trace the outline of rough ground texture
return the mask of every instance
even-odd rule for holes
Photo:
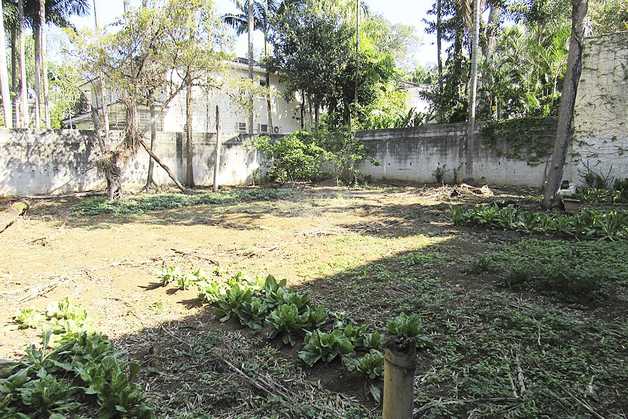
[[[38,339],[34,330],[18,330],[11,318],[22,307],[44,308],[66,296],[86,307],[94,329],[108,334],[120,349],[142,364],[141,383],[160,417],[256,417],[274,415],[281,417],[377,417],[380,409],[365,398],[364,383],[336,364],[304,369],[296,360],[295,352],[250,331],[214,321],[211,310],[201,306],[194,292],[160,287],[157,276],[164,263],[234,273],[241,271],[250,277],[270,273],[309,294],[314,301],[378,328],[400,311],[419,313],[423,318],[427,343],[420,352],[415,388],[417,417],[625,417],[628,413],[628,333],[626,288],[621,284],[587,304],[571,303],[531,290],[511,291],[489,273],[474,274],[469,271],[477,258],[521,240],[517,234],[452,226],[448,206],[500,199],[527,201],[522,192],[496,191],[496,197],[486,198],[463,194],[450,199],[447,189],[426,187],[349,189],[317,187],[288,190],[270,200],[227,202],[124,215],[79,215],[73,209],[80,201],[66,200],[34,203],[28,215],[2,234],[0,248],[0,359],[20,356],[25,345]]]

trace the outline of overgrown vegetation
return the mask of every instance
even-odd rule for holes
[[[299,338],[304,337],[304,345],[298,353],[298,358],[310,368],[319,362],[329,363],[342,358],[342,364],[350,371],[363,376],[368,382],[369,394],[379,402],[381,395],[381,380],[383,376],[383,356],[381,352],[384,338],[380,332],[370,330],[368,326],[357,324],[335,313],[330,313],[325,307],[313,304],[306,295],[287,289],[285,280],[277,281],[272,275],[251,281],[244,278],[240,273],[223,282],[217,279],[198,282],[199,297],[214,307],[218,318],[222,323],[234,318],[243,326],[257,331],[265,327],[268,332],[268,339],[280,339],[284,345],[294,346]],[[409,316],[403,313],[390,321],[387,329],[389,335],[416,338],[421,332],[419,317],[415,315]]]
[[[280,183],[298,181],[313,181],[331,177],[346,184],[354,184],[360,180],[358,165],[365,160],[369,159],[373,164],[377,164],[376,160],[370,159],[368,151],[362,142],[357,140],[352,132],[345,130],[334,130],[320,129],[314,132],[298,131],[276,139],[261,137],[256,140],[255,147],[266,155],[271,160],[267,175],[270,180]]]
[[[628,179],[616,179],[610,187],[608,180],[600,175],[590,172],[585,175],[584,179],[586,183],[586,186],[578,188],[574,197],[584,203],[601,204],[605,204],[628,203]]]
[[[237,189],[214,193],[180,194],[169,193],[150,195],[138,195],[113,201],[98,197],[81,200],[72,210],[74,214],[84,216],[94,216],[104,214],[111,214],[116,216],[129,215],[138,215],[146,212],[200,205],[225,204],[262,200],[284,199],[291,196],[293,192],[285,190],[269,189]]]
[[[137,418],[155,418],[152,408],[146,404],[141,388],[135,382],[139,369],[139,365],[127,362],[114,348],[111,342],[106,336],[86,330],[84,322],[86,318],[85,310],[71,302],[67,298],[43,312],[37,312],[31,309],[23,309],[14,320],[21,326],[34,327],[33,319],[38,318],[37,325],[42,331],[42,341],[39,346],[33,345],[27,348],[25,356],[0,372],[0,418],[61,418],[70,416],[114,418],[132,417]]]
[[[617,285],[628,286],[628,266],[625,262],[628,258],[628,243],[624,241],[584,241],[580,242],[555,240],[524,240],[490,254],[480,257],[472,264],[471,273],[482,273],[489,272],[497,275],[503,285],[512,289],[521,289],[532,288],[538,291],[546,292],[566,300],[589,301],[601,296],[602,291],[608,293]]]
[[[473,225],[508,230],[513,230],[525,233],[547,234],[582,239],[606,239],[611,240],[628,239],[628,211],[610,210],[606,211],[590,209],[582,210],[574,215],[555,213],[536,212],[511,206],[501,206],[497,204],[489,205],[482,205],[467,209],[460,207],[452,207],[451,212],[452,221],[457,225]]]

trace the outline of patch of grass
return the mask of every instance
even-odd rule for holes
[[[517,289],[530,287],[542,291],[550,292],[564,299],[590,299],[597,295],[603,287],[619,284],[628,284],[628,244],[624,241],[608,242],[604,241],[590,242],[592,241],[578,242],[555,240],[523,240],[513,245],[509,246],[489,255],[483,255],[475,261],[471,269],[472,273],[489,272],[496,273],[506,286]]]
[[[163,210],[200,205],[219,204],[228,204],[241,202],[285,199],[294,195],[294,191],[283,189],[235,189],[222,192],[212,193],[214,192],[193,194],[172,193],[149,195],[138,195],[113,201],[109,201],[105,198],[100,197],[84,199],[71,209],[74,214],[82,216],[94,216],[104,214],[111,214],[116,216],[139,215],[146,212]]]

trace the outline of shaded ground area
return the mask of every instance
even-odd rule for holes
[[[467,194],[450,197],[449,190],[440,188],[384,187],[351,190],[340,188],[310,187],[257,196],[256,200],[234,200],[133,214],[82,216],[72,210],[80,201],[68,200],[35,203],[28,215],[2,234],[0,261],[0,318],[2,322],[0,357],[17,357],[27,343],[37,340],[34,330],[18,330],[10,318],[22,307],[42,308],[67,296],[85,306],[94,328],[114,338],[116,345],[142,364],[141,382],[160,417],[255,417],[272,413],[286,417],[377,417],[379,409],[365,397],[364,383],[333,364],[302,370],[292,349],[282,348],[261,334],[216,322],[207,308],[200,306],[194,291],[177,291],[159,286],[157,275],[165,263],[220,271],[227,275],[240,271],[251,277],[270,273],[307,292],[314,301],[374,327],[382,327],[387,320],[402,311],[418,313],[423,317],[428,342],[420,354],[416,385],[417,414],[427,417],[459,416],[518,417],[625,417],[628,413],[628,328],[626,286],[621,283],[593,302],[569,303],[529,290],[515,292],[505,288],[492,273],[469,273],[477,258],[522,239],[517,233],[453,227],[448,216],[450,206],[493,200],[517,201],[530,206],[529,193],[499,190],[491,199]]]

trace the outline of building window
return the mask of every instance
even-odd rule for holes
[[[260,124],[259,127],[259,132],[263,133],[267,133],[269,132],[267,124]]]
[[[247,132],[247,126],[246,122],[238,122],[237,125],[237,130],[240,132]]]

